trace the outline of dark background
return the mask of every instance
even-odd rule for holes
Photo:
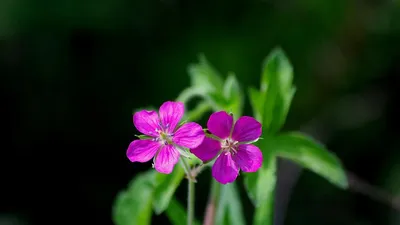
[[[204,53],[210,62],[224,74],[231,70],[235,72],[243,88],[258,86],[262,60],[276,46],[282,46],[294,66],[297,91],[284,130],[301,130],[311,134],[323,142],[342,159],[345,167],[366,182],[395,195],[400,193],[400,149],[398,126],[395,122],[398,112],[400,61],[400,1],[364,1],[339,0],[323,1],[318,0],[196,1],[171,0],[59,1],[0,0],[0,88],[2,143],[0,161],[0,224],[111,224],[111,208],[115,195],[122,190],[136,173],[151,168],[150,164],[130,163],[125,154],[126,148],[137,133],[132,124],[131,112],[138,107],[159,106],[163,101],[175,99],[183,88],[189,86],[189,78],[186,71],[187,65],[197,61],[197,53]],[[311,172],[303,172],[294,188],[286,213],[286,224],[342,224],[371,225],[400,224],[400,213],[387,204],[376,201],[356,191],[341,191]],[[207,171],[201,175],[202,183],[196,194],[198,201],[196,216],[201,219],[206,201],[210,175]],[[244,192],[246,218],[251,221],[252,209]],[[176,192],[183,205],[186,196],[184,184]],[[164,215],[153,218],[153,224],[168,224]],[[251,115],[251,110],[247,102],[244,114]],[[243,186],[240,177],[238,184],[243,192]]]

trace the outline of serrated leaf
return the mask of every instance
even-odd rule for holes
[[[220,190],[220,198],[216,214],[216,224],[221,225],[246,225],[243,213],[242,206],[239,194],[235,183],[225,185],[221,185]]]
[[[283,51],[279,48],[275,48],[267,57],[264,62],[261,79],[260,90],[251,89],[249,90],[250,96],[250,101],[252,105],[255,116],[263,123],[265,133],[273,134],[277,132],[283,125],[290,107],[291,102],[296,90],[292,84],[293,76],[293,67]]]
[[[159,182],[157,186],[154,191],[153,207],[156,214],[159,214],[163,212],[168,206],[177,188],[181,182],[184,177],[185,173],[182,167],[178,165],[177,164],[171,174],[167,174],[157,173],[156,178]]]
[[[146,225],[151,223],[152,210],[151,205],[153,197],[153,190],[155,174],[154,171],[150,171],[137,175],[130,184],[127,190],[121,191],[117,196],[114,202],[113,207],[113,220],[116,225],[135,225],[137,224]]]
[[[173,198],[172,198],[168,207],[166,211],[167,216],[173,225],[186,225],[187,218],[187,214],[185,209],[184,208],[179,202],[177,199]],[[195,225],[200,225],[200,223],[196,220],[192,222]]]
[[[321,144],[312,138],[301,133],[297,132],[292,132],[279,135],[274,139],[275,145],[275,151],[278,156],[291,160],[323,177],[335,185],[344,189],[348,187],[348,183],[345,171],[341,162],[334,153],[330,152]]]

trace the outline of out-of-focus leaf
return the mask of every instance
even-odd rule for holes
[[[253,173],[245,173],[245,185],[247,192],[249,196],[256,208],[255,209],[253,224],[256,225],[272,225],[273,219],[273,210],[274,194],[274,190],[276,183],[276,158],[273,151],[273,143],[269,141],[270,137],[266,137],[259,140],[256,144],[260,149],[263,153],[263,165],[257,172]]]
[[[272,225],[274,222],[273,217],[274,219],[274,192],[275,186],[276,184],[274,183],[272,188],[267,201],[263,202],[258,206],[256,207],[254,215],[253,224],[254,225]]]
[[[211,109],[210,105],[205,101],[202,101],[193,109],[189,111],[184,115],[184,119],[188,121],[198,121],[204,114],[205,113]]]
[[[256,89],[252,87],[249,87],[249,95],[250,103],[251,105],[253,110],[254,116],[258,121],[262,122],[264,101],[263,95],[261,95],[259,91]]]
[[[159,214],[163,212],[168,206],[175,192],[175,191],[181,182],[184,177],[185,173],[183,169],[180,165],[176,165],[172,173],[171,174],[167,174],[157,173],[156,178],[158,182],[154,192],[153,207],[156,214]]]
[[[325,178],[333,184],[341,188],[348,188],[348,183],[344,168],[343,168],[341,163],[334,153],[329,152],[324,146],[305,134],[294,132],[287,133],[276,136],[273,141],[275,148],[274,150],[278,156],[289,159]]]
[[[230,73],[227,78],[225,82],[223,91],[223,95],[226,100],[227,104],[224,106],[226,111],[230,111],[235,115],[233,116],[237,116],[241,115],[242,111],[243,100],[244,100],[243,94],[240,88],[239,82],[237,80],[234,74]]]
[[[187,220],[187,216],[186,209],[179,203],[177,199],[173,198],[172,198],[166,211],[166,213],[169,219],[173,225],[186,225]],[[200,223],[196,220],[192,223],[195,225],[200,225]]]
[[[199,63],[195,64],[191,64],[188,68],[188,72],[191,78],[191,86],[180,93],[177,100],[186,103],[192,98],[196,96],[201,96],[204,100],[213,111],[218,111],[223,110],[232,112],[236,115],[240,115],[242,111],[244,97],[234,73],[230,73],[225,81],[223,79],[216,69],[215,70],[206,59],[204,55],[199,56]]]
[[[188,66],[188,72],[191,78],[191,86],[199,89],[199,93],[205,94],[217,92],[221,91],[223,87],[223,80],[221,76],[216,69],[214,69],[202,53],[199,57],[199,64],[192,64]]]
[[[291,101],[295,92],[295,88],[292,84],[293,76],[293,70],[290,62],[283,51],[279,48],[275,48],[267,57],[264,63],[262,72],[260,90],[258,91],[253,88],[249,90],[250,100],[255,115],[258,120],[261,121],[264,127],[264,132],[272,134],[278,131],[283,125],[290,107]]]
[[[114,203],[113,208],[113,220],[116,225],[135,225],[139,224],[144,225],[151,223],[152,209],[153,190],[155,178],[155,171],[149,171],[144,173],[137,175],[129,185],[128,189],[123,191],[118,194]]]
[[[221,225],[246,225],[245,220],[243,214],[242,207],[239,194],[235,183],[225,185],[221,185],[220,190],[220,197],[216,214],[216,224]]]
[[[253,203],[256,207],[259,206],[267,201],[271,201],[271,195],[275,186],[276,180],[276,158],[273,151],[274,147],[272,142],[269,141],[269,138],[264,138],[255,143],[260,149],[263,153],[263,163],[261,168],[257,172],[253,173],[244,173],[245,179],[245,186],[248,194]]]

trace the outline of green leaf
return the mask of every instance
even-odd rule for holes
[[[195,108],[189,111],[184,115],[184,119],[185,119],[188,121],[196,121],[200,120],[203,115],[208,111],[210,111],[210,105],[205,101],[201,101]]]
[[[179,203],[177,199],[173,198],[172,198],[168,207],[166,211],[167,216],[173,225],[186,225],[187,217],[186,209]],[[200,223],[199,222],[195,220],[193,224],[196,225],[200,225]]]
[[[255,209],[253,224],[256,225],[272,225],[273,219],[273,210],[274,194],[274,190],[276,183],[276,158],[274,153],[272,150],[274,146],[269,137],[264,138],[259,140],[256,144],[260,149],[263,153],[263,165],[257,172],[253,173],[245,173],[245,187],[249,196],[256,208]]]
[[[263,66],[263,70],[261,78],[261,83],[259,91],[253,88],[249,90],[250,100],[255,115],[258,120],[261,121],[264,127],[264,132],[271,134],[276,133],[283,125],[290,107],[291,102],[296,90],[292,84],[293,76],[293,67],[283,51],[279,48],[275,48],[266,58]]]
[[[156,214],[159,214],[163,212],[168,206],[177,188],[181,182],[184,177],[185,173],[182,167],[178,165],[177,164],[171,174],[167,174],[157,173],[156,178],[158,182],[154,192],[153,207]]]
[[[249,90],[249,95],[250,103],[252,107],[254,115],[255,119],[262,122],[263,115],[264,99],[263,97],[258,90],[252,87],[250,87]]]
[[[154,171],[149,171],[144,173],[137,175],[129,185],[128,189],[119,193],[116,198],[113,207],[113,220],[116,225],[135,225],[137,224],[146,225],[151,223],[152,210],[151,205],[152,207],[153,192],[155,173]]]
[[[217,111],[221,110],[230,111],[239,116],[242,111],[244,97],[234,73],[229,73],[227,79],[224,81],[222,77],[216,69],[215,70],[206,59],[204,55],[200,55],[199,59],[199,63],[189,65],[188,72],[191,78],[191,87],[181,92],[177,99],[182,102],[187,103],[192,97],[199,96],[203,98],[205,102],[213,111]]]
[[[348,183],[345,171],[340,161],[335,154],[328,151],[324,146],[305,134],[294,132],[279,135],[274,139],[275,151],[277,155],[291,160],[323,177],[335,185],[344,189],[348,187]]]
[[[197,64],[193,64],[189,65],[188,70],[188,72],[191,78],[191,86],[194,87],[199,87],[202,94],[206,94],[210,93],[219,92],[222,90],[223,86],[223,81],[220,74],[219,73],[216,69],[214,69],[203,54],[199,55],[199,63]]]
[[[154,138],[146,135],[135,135],[136,137],[142,140],[148,140]]]
[[[246,225],[245,220],[243,214],[242,207],[239,194],[235,183],[225,185],[221,185],[220,190],[220,197],[218,206],[216,214],[216,224],[221,225]]]
[[[223,91],[223,95],[226,100],[227,104],[224,106],[225,110],[225,111],[229,111],[233,113],[236,117],[240,116],[242,112],[243,101],[244,99],[242,91],[241,91],[239,83],[233,73],[230,73],[227,78],[224,85]]]
[[[254,144],[259,147],[263,154],[263,163],[261,168],[257,172],[253,173],[244,173],[245,178],[244,180],[246,189],[249,196],[253,203],[256,207],[265,202],[271,200],[271,195],[275,186],[276,180],[276,158],[272,150],[274,147],[268,138],[263,138]]]

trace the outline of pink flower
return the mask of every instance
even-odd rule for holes
[[[142,133],[150,137],[149,139],[143,140],[136,140],[130,143],[126,153],[130,161],[135,162],[146,162],[154,157],[154,167],[158,172],[168,174],[172,172],[174,165],[178,162],[180,155],[180,148],[184,147],[189,148],[196,148],[201,144],[205,136],[201,126],[193,122],[186,123],[178,128],[177,126],[184,113],[184,105],[180,102],[173,102],[169,101],[162,104],[159,110],[159,114],[155,111],[150,111],[144,110],[137,112],[133,115],[133,122],[135,127]]]
[[[203,161],[208,161],[214,158],[219,154],[212,168],[212,176],[220,183],[225,184],[233,182],[237,177],[240,169],[246,172],[255,172],[261,167],[263,159],[260,149],[254,145],[250,144],[258,139],[261,135],[262,131],[261,124],[252,117],[244,116],[240,117],[233,126],[233,117],[225,112],[223,111],[212,113],[207,123],[208,130],[216,137],[215,139],[207,137],[204,140],[201,145],[196,148],[191,149],[192,153],[194,154]]]

